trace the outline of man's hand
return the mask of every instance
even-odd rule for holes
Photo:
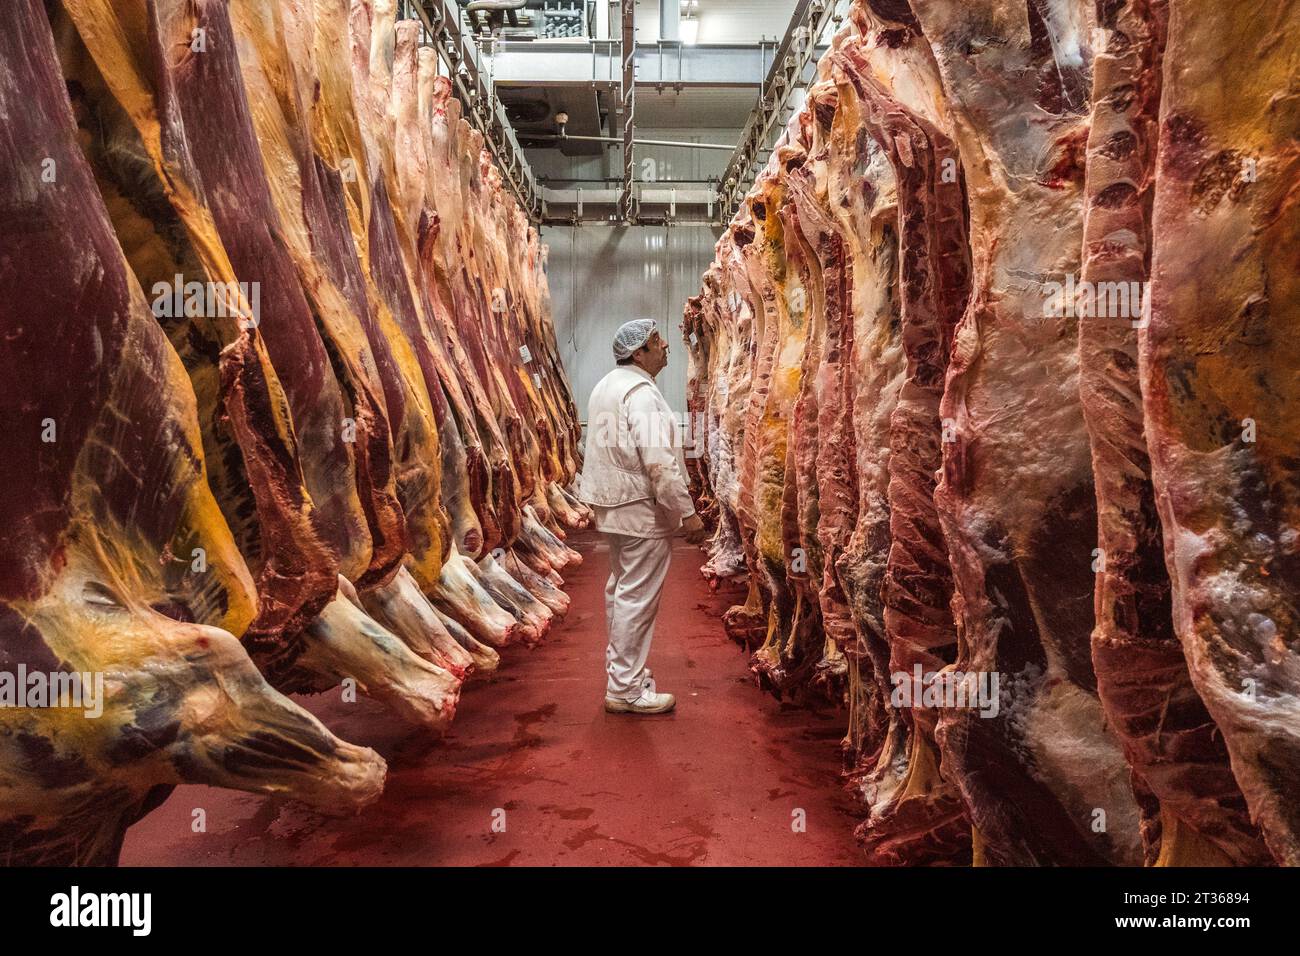
[[[693,514],[683,521],[680,531],[684,536],[688,544],[697,545],[703,542],[706,536],[706,529],[698,514]]]

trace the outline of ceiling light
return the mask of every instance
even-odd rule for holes
[[[686,45],[696,45],[698,37],[699,20],[695,18],[687,18],[681,20],[679,24],[679,31],[681,42]]]

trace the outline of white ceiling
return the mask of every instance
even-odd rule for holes
[[[636,126],[644,128],[668,129],[673,128],[742,129],[758,98],[756,89],[688,89],[676,94],[669,89],[657,94],[653,88],[638,87],[636,94]]]

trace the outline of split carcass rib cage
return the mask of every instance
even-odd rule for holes
[[[704,421],[689,474],[699,508],[716,526],[704,575],[747,584],[747,597],[723,616],[728,632],[752,652],[751,669],[774,692],[847,700],[846,775],[869,811],[857,834],[876,864],[1300,864],[1300,658],[1300,384],[1296,335],[1300,241],[1294,0],[1225,5],[1204,0],[856,0],[795,117],[721,240],[700,294],[687,302],[688,408]]]
[[[60,674],[102,679],[101,716],[59,705],[0,708],[0,858],[9,863],[112,863],[127,827],[183,781],[295,796],[333,810],[368,804],[382,789],[386,765],[374,751],[343,742],[284,695],[350,684],[412,723],[437,731],[451,721],[463,681],[497,668],[501,645],[540,641],[569,604],[557,572],[577,560],[561,529],[586,526],[591,514],[566,491],[577,470],[577,415],[550,324],[544,249],[448,94],[414,23],[395,23],[393,0],[13,0],[0,8],[0,290],[6,301],[0,357],[10,449],[0,464],[0,673]]]

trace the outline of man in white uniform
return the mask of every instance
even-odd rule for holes
[[[618,365],[594,387],[588,406],[588,429],[579,497],[595,510],[595,528],[605,535],[609,547],[611,571],[606,590],[608,643],[605,709],[611,713],[656,714],[668,712],[676,705],[672,694],[657,693],[647,662],[663,584],[670,559],[672,535],[681,532],[693,545],[702,541],[706,530],[696,513],[674,450],[676,431],[671,410],[653,380],[667,364],[667,347],[651,319],[626,322],[616,333],[613,350]]]

